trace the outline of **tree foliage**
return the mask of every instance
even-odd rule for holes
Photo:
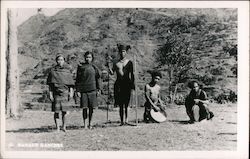
[[[236,38],[235,21],[226,21],[223,19],[213,16],[202,14],[198,15],[183,15],[171,20],[166,21],[164,20],[159,20],[155,21],[155,27],[159,29],[157,31],[165,34],[159,41],[164,39],[164,44],[160,46],[155,53],[155,58],[159,68],[168,72],[168,78],[169,82],[168,86],[169,95],[174,94],[178,94],[177,86],[190,80],[195,79],[206,85],[216,85],[219,79],[223,79],[218,77],[237,75],[237,67],[232,67],[234,62],[229,60],[228,55],[235,57],[237,62],[237,49]]]
[[[166,70],[173,71],[174,75],[178,80],[178,82],[181,82],[185,77],[186,74],[187,76],[187,72],[191,67],[192,59],[192,55],[190,50],[189,49],[189,41],[184,38],[171,35],[170,34],[167,38],[166,42],[163,46],[158,49],[155,55],[156,59],[156,60],[159,64],[159,67],[162,67],[167,66]]]
[[[192,66],[192,60],[193,60],[191,52],[189,49],[190,42],[187,39],[180,36],[175,36],[170,34],[167,38],[166,42],[163,46],[158,49],[155,55],[156,60],[159,64],[160,68],[167,71],[168,72],[169,82],[169,95],[172,100],[175,100],[171,97],[176,95],[177,84],[180,83],[184,82],[187,78],[188,77],[188,73]],[[174,85],[176,89],[172,90],[172,88]],[[174,92],[173,95],[172,94],[171,92]]]

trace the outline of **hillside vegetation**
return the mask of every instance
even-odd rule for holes
[[[129,52],[130,59],[133,60],[133,55],[136,55],[138,84],[139,94],[139,104],[143,105],[143,86],[151,79],[148,71],[156,68],[163,71],[163,78],[161,82],[163,89],[163,100],[168,101],[174,97],[176,103],[183,104],[183,100],[188,91],[187,82],[194,79],[198,80],[204,85],[204,89],[208,92],[209,98],[221,103],[225,102],[229,100],[233,102],[237,101],[237,9],[145,9],[141,8],[135,9],[120,9],[116,8],[108,9],[103,8],[99,9],[65,9],[50,17],[47,17],[42,14],[38,14],[32,17],[18,27],[19,52],[20,56],[29,57],[32,64],[21,64],[21,89],[25,94],[24,102],[46,102],[46,89],[45,82],[49,67],[55,64],[55,55],[60,52],[64,54],[70,64],[76,69],[78,63],[83,59],[83,55],[85,51],[93,51],[95,54],[95,62],[101,70],[107,70],[106,61],[106,53],[117,59],[117,43],[130,44],[132,49]],[[107,91],[107,81],[104,81],[103,100]],[[115,78],[111,77],[111,86]],[[162,61],[167,56],[168,62]],[[27,58],[20,58],[20,60],[27,60]],[[27,93],[31,95],[28,100]]]

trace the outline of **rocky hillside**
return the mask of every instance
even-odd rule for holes
[[[158,62],[155,58],[156,51],[165,44],[167,37],[177,35],[183,39],[187,39],[190,43],[189,48],[193,55],[192,79],[197,79],[207,86],[210,97],[214,99],[223,93],[232,91],[236,93],[237,75],[237,9],[130,9],[65,9],[50,17],[46,17],[42,14],[35,15],[18,27],[19,52],[20,56],[30,57],[30,62],[35,64],[22,66],[21,85],[23,91],[27,91],[27,88],[36,89],[31,91],[37,93],[40,97],[46,89],[44,82],[47,75],[47,69],[53,65],[55,56],[58,52],[63,53],[71,64],[76,68],[77,63],[81,60],[84,52],[89,50],[95,52],[95,63],[103,70],[107,69],[105,58],[107,53],[116,58],[117,54],[116,43],[122,43],[129,44],[132,48],[129,53],[131,60],[135,54],[137,60],[139,92],[141,95],[145,82],[150,80],[149,75],[147,71],[158,66]],[[168,82],[169,78],[165,72],[162,82],[164,95],[168,95]],[[176,91],[178,92],[187,92],[186,83],[191,77],[182,83],[185,84]],[[27,58],[20,58],[21,61]]]

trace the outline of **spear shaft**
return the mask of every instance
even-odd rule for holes
[[[135,84],[135,98],[134,96],[135,102],[135,106],[136,120],[136,126],[138,124],[137,109],[138,102],[137,95],[137,69],[136,60],[136,56],[134,53],[134,74],[135,80],[134,78],[135,82],[134,80]]]

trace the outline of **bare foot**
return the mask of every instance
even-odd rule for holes
[[[128,123],[128,119],[125,119],[125,123]]]
[[[190,120],[189,119],[188,124],[194,124],[194,120]]]
[[[62,131],[65,132],[66,132],[66,127],[62,127]]]
[[[93,129],[93,128],[90,124],[88,127],[89,129]]]
[[[59,132],[60,132],[60,127],[56,127],[56,131]]]

